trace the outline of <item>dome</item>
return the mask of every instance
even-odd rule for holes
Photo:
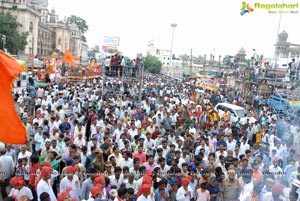
[[[279,35],[279,41],[287,41],[288,35],[289,34],[285,31],[282,31]]]
[[[74,31],[79,31],[79,30],[78,26],[74,23],[73,23],[69,25],[70,29]]]
[[[240,55],[246,55],[246,52],[244,48],[243,47],[241,48],[240,49],[238,53]]]

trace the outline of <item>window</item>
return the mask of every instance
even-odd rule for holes
[[[29,32],[32,33],[33,33],[33,22],[30,22],[29,28]]]
[[[61,38],[59,38],[58,41],[58,45],[61,45]]]

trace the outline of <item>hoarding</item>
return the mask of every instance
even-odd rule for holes
[[[107,46],[119,46],[119,41],[120,41],[119,37],[104,36],[104,44]]]

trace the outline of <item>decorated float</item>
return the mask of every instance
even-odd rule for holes
[[[68,79],[71,81],[76,81],[93,79],[98,78],[101,76],[101,69],[100,65],[97,64],[97,60],[94,58],[93,57],[90,61],[89,65],[86,67],[74,67],[69,69],[68,75]]]

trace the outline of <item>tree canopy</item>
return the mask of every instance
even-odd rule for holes
[[[75,15],[70,15],[72,16],[67,17],[67,24],[70,24],[75,23],[77,26],[81,34],[82,34],[81,39],[84,42],[86,42],[86,36],[85,38],[84,33],[86,33],[88,29],[88,26],[86,20],[82,19],[82,18]]]
[[[160,73],[162,66],[162,62],[159,60],[160,59],[154,56],[149,55],[147,56],[143,59],[143,61],[145,70],[147,70],[152,73]]]
[[[0,38],[1,46],[0,44],[1,49],[3,49],[3,45],[4,43],[2,39],[3,35],[7,36],[6,37],[5,44],[5,48],[12,54],[16,54],[20,51],[24,50],[27,44],[27,42],[28,32],[24,32],[20,34],[17,32],[18,28],[22,26],[19,22],[18,24],[16,17],[11,15],[9,12],[3,13],[5,12],[0,12],[0,25],[1,23],[0,30]]]
[[[229,55],[225,55],[223,59],[223,64],[227,66],[230,66],[231,62],[231,57],[233,57]]]

